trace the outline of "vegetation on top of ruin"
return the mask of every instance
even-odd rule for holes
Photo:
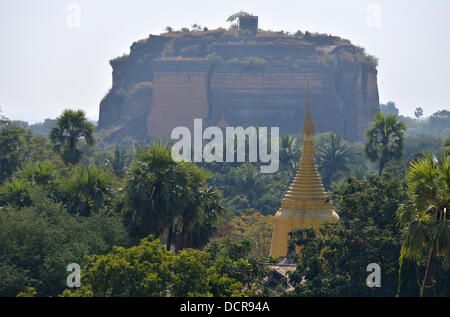
[[[256,34],[240,29],[233,23],[228,29],[222,27],[212,30],[194,23],[190,28],[186,27],[176,30],[169,26],[159,36],[170,40],[166,44],[158,59],[169,60],[202,60],[206,59],[221,60],[228,60],[231,58],[223,58],[217,51],[217,47],[238,45],[253,46],[294,46],[315,47],[317,60],[325,65],[335,65],[338,61],[360,62],[374,68],[379,64],[377,58],[366,53],[364,48],[354,45],[347,39],[327,34],[298,31],[294,33],[282,30],[278,31],[259,29]],[[133,42],[130,55],[125,54],[112,60],[112,65],[122,62],[134,54],[138,55],[141,62],[143,57],[149,57],[143,48],[150,44],[148,40],[155,36],[151,34],[148,38]],[[282,61],[277,57],[272,60],[276,62]],[[267,56],[270,62],[271,57]]]
[[[115,91],[116,94],[124,96],[128,96],[133,94],[140,90],[147,89],[152,89],[152,83],[148,81],[143,81],[145,82],[141,82],[135,83],[126,89],[126,90],[122,87],[121,87]]]
[[[231,27],[227,29],[222,27],[217,29],[210,30],[197,25],[196,23],[190,28],[184,27],[179,30],[175,30],[170,27],[166,27],[166,32],[161,33],[160,36],[173,37],[173,38],[190,37],[204,37],[213,36],[216,38],[236,39],[245,38],[252,38],[259,39],[264,38],[285,39],[288,43],[290,39],[299,40],[320,46],[327,45],[351,45],[351,42],[338,36],[332,36],[334,35],[315,32],[314,33],[307,31],[306,32],[298,31],[294,33],[282,30],[278,31],[258,29],[258,34],[253,34],[246,30],[242,30]]]

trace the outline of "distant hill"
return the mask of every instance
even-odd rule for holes
[[[25,129],[29,129],[35,135],[41,135],[47,137],[48,137],[51,130],[55,125],[56,127],[56,119],[46,119],[42,122],[31,124],[27,122],[18,120],[12,120],[11,122],[16,125]]]
[[[450,111],[445,109],[438,111],[434,113],[430,116],[426,118],[416,118],[416,119],[405,116],[399,115],[399,111],[394,102],[390,101],[385,104],[381,104],[380,110],[383,114],[388,115],[398,115],[400,121],[404,122],[407,126],[406,135],[410,136],[425,135],[444,137],[450,136]]]
[[[56,119],[50,119],[48,118],[41,122],[36,123],[32,124],[27,123],[29,122],[18,120],[13,120],[10,122],[16,125],[25,129],[29,129],[35,135],[41,135],[47,137],[49,137],[50,132],[52,128],[56,126]],[[95,125],[97,125],[97,121],[92,120],[88,120]]]

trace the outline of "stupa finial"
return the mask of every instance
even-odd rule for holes
[[[315,132],[315,127],[312,119],[310,105],[310,82],[311,81],[307,80],[307,109],[305,117],[303,124],[302,129],[303,134],[314,134]]]
[[[310,112],[310,82],[311,81],[307,80],[307,112]]]

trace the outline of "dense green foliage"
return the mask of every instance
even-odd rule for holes
[[[56,161],[58,160],[55,154],[50,149],[50,143],[45,137],[33,137],[30,132],[10,123],[7,123],[0,127],[0,183],[9,178],[23,164],[28,161],[37,161],[47,159]]]
[[[0,147],[2,150],[0,153],[0,182],[10,177],[20,164],[21,158],[22,147],[24,147],[26,142],[26,136],[23,135],[24,130],[18,127],[14,126],[10,127],[9,124],[7,127],[0,130]]]
[[[443,141],[441,137],[434,136],[421,134],[422,135],[407,136],[405,137],[404,146],[405,148],[403,158],[404,162],[407,163],[421,157],[424,150],[431,152],[434,156],[439,156],[443,145]]]
[[[424,157],[410,164],[407,176],[409,200],[402,205],[398,212],[398,216],[403,235],[402,256],[409,257],[415,259],[421,259],[425,253],[428,257],[428,261],[426,269],[424,283],[422,286],[422,295],[429,296],[433,295],[432,284],[432,276],[437,256],[441,256],[448,267],[448,262],[450,254],[450,225],[448,221],[450,217],[448,211],[450,208],[450,156],[443,156],[437,161],[428,153]]]
[[[419,296],[420,292],[420,286],[418,274],[418,269],[419,265],[417,261],[401,256],[400,260],[399,283],[397,295],[399,297],[415,297]]]
[[[116,181],[113,177],[111,172],[90,165],[75,168],[70,176],[62,183],[61,192],[61,198],[68,210],[72,213],[84,216],[89,216],[90,214],[99,212],[103,208],[107,208],[111,206],[111,201],[114,197],[116,185]]]
[[[193,164],[183,162],[177,163],[172,160],[169,146],[153,142],[149,147],[140,147],[137,152],[134,163],[130,166],[127,176],[127,183],[125,189],[125,214],[133,233],[140,239],[154,233],[158,238],[162,233],[167,233],[167,247],[169,251],[173,244],[177,250],[189,247],[202,247],[208,242],[211,235],[215,232],[217,219],[223,210],[218,201],[218,195],[215,188],[206,185],[207,174]]]
[[[319,167],[319,171],[322,177],[323,185],[327,188],[329,188],[332,182],[340,175],[346,175],[350,171],[351,159],[351,148],[337,135],[331,132],[328,137],[325,143],[319,145],[316,150],[317,154],[317,163]]]
[[[395,221],[395,214],[398,207],[405,199],[403,183],[387,173],[380,177],[373,175],[362,181],[351,178],[339,185],[332,195],[341,220],[338,224],[323,225],[320,230],[304,229],[298,230],[293,233],[292,242],[303,247],[298,260],[299,265],[297,271],[292,274],[291,280],[295,289],[294,294],[301,296],[396,296],[398,285],[398,258],[401,244],[399,231]],[[378,263],[382,269],[382,288],[369,288],[366,284],[367,273],[366,268],[369,263]],[[304,277],[306,282],[302,283]]]
[[[0,209],[0,276],[0,296],[15,296],[20,292],[31,286],[37,290],[39,296],[53,296],[64,290],[67,275],[66,266],[70,263],[83,263],[84,254],[101,254],[109,251],[113,245],[126,245],[128,240],[127,233],[119,216],[94,215],[90,217],[75,217],[69,214],[60,204],[56,204],[49,200],[39,197],[33,202],[33,206],[23,208],[11,207]]]
[[[65,290],[61,295],[66,296],[253,296],[262,290],[263,280],[269,272],[268,259],[254,257],[249,255],[251,248],[250,241],[244,240],[236,243],[226,239],[213,242],[203,251],[188,249],[176,253],[169,251],[157,240],[143,239],[139,245],[127,249],[122,247],[114,247],[114,251],[105,255],[87,257],[87,262],[84,268],[83,285],[81,289],[75,291]]]
[[[268,255],[272,229],[272,218],[298,167],[301,153],[301,135],[281,136],[280,141],[280,169],[274,174],[260,174],[259,163],[174,163],[171,158],[169,145],[158,142],[119,149],[113,145],[94,148],[94,132],[82,112],[67,111],[56,121],[52,141],[0,117],[0,296],[244,296],[267,295],[314,296],[416,296],[426,276],[435,296],[448,296],[450,289],[450,275],[445,261],[448,256],[448,159],[442,155],[449,152],[450,142],[445,136],[415,135],[403,137],[398,132],[384,134],[390,141],[384,144],[370,132],[368,141],[377,152],[377,159],[385,161],[380,176],[372,175],[381,169],[365,157],[363,143],[349,143],[333,133],[315,135],[316,159],[323,181],[341,219],[339,224],[325,224],[318,230],[305,229],[293,232],[292,242],[303,247],[297,258],[299,268],[289,277],[293,292],[280,287],[273,293],[264,283],[270,272]],[[65,289],[68,263],[79,263],[82,268],[82,289]],[[366,284],[368,263],[379,263],[382,270],[382,288],[369,288]],[[403,130],[396,117],[377,117],[385,126]],[[438,163],[425,150],[442,159]]]
[[[259,168],[256,164],[245,163],[237,167],[224,167],[223,172],[215,174],[212,180],[216,185],[222,188],[224,197],[224,207],[233,214],[238,214],[248,209],[254,208],[266,215],[271,214],[278,208],[281,199],[284,192],[287,188],[289,179],[283,178],[281,174],[261,174]]]

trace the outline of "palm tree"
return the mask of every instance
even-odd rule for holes
[[[125,168],[126,162],[128,158],[127,153],[123,150],[121,151],[117,146],[114,151],[114,155],[112,159],[106,159],[106,165],[111,168],[114,174],[119,177],[123,177]]]
[[[414,114],[416,117],[417,118],[421,118],[419,117],[423,116],[423,109],[421,107],[417,107],[415,110]]]
[[[325,187],[328,188],[333,180],[335,180],[336,176],[341,173],[346,173],[350,171],[351,148],[345,144],[343,140],[339,136],[332,132],[330,132],[325,141],[325,142],[317,147],[316,158],[317,156],[318,169],[322,177]]]
[[[279,162],[286,167],[289,174],[295,174],[296,170],[297,170],[300,159],[301,153],[300,146],[297,145],[297,141],[295,137],[287,135],[283,135],[280,139]]]
[[[404,146],[403,142],[404,136],[403,134],[406,127],[403,122],[397,122],[397,115],[384,115],[380,112],[375,115],[373,127],[367,130],[366,133],[367,143],[364,149],[364,151],[368,158],[373,162],[379,161],[379,174],[380,176],[386,163],[392,160],[398,160],[402,159]]]
[[[89,146],[95,145],[95,140],[93,136],[94,132],[94,127],[92,123],[88,122],[85,112],[81,110],[73,111],[75,110],[66,109],[60,117],[57,118],[57,126],[52,129],[50,133],[50,139],[54,145],[54,148],[56,152],[61,154],[63,161],[67,164],[77,164],[81,159],[82,153],[78,148],[79,141],[83,138]]]
[[[448,258],[450,254],[450,229],[448,221],[449,217],[450,199],[450,156],[445,155],[438,161],[427,152],[423,158],[411,163],[407,175],[408,192],[410,197],[410,202],[406,204],[401,205],[397,213],[399,223],[402,229],[403,235],[402,256],[418,259],[422,256],[424,249],[428,254],[428,258],[426,270],[421,292],[421,296],[428,296],[432,295],[432,275],[437,256],[444,256],[444,263],[448,263]]]
[[[17,178],[11,181],[5,181],[0,187],[0,207],[11,205],[17,208],[21,208],[30,206],[33,204],[32,195],[31,193],[33,188],[32,184],[26,180]]]
[[[174,171],[176,164],[172,159],[170,153],[165,145],[155,142],[148,147],[141,146],[136,149],[135,158],[134,162],[127,171],[127,183],[125,189],[125,197],[126,215],[128,216],[131,227],[139,239],[151,234],[158,238],[167,226],[167,222],[172,216],[176,208],[177,196],[177,188],[173,181],[174,179]]]
[[[153,142],[149,147],[138,147],[134,162],[127,171],[127,183],[125,189],[125,212],[129,223],[138,238],[142,238],[152,234],[157,237],[167,232],[166,246],[169,251],[174,242],[177,250],[193,244],[191,237],[195,228],[198,223],[212,224],[215,216],[223,210],[219,206],[217,197],[208,188],[205,181],[209,175],[191,163],[183,162],[174,162],[171,157],[171,150],[168,145],[157,142]],[[202,232],[207,235],[206,239],[209,239],[208,232]],[[205,239],[204,234],[201,239]]]
[[[194,204],[188,204],[175,227],[174,241],[176,250],[180,250],[184,248],[202,248],[208,243],[212,235],[214,235],[217,231],[217,222],[220,215],[225,211],[219,202],[219,195],[216,188],[208,186],[203,186],[194,193],[195,197]]]
[[[57,200],[56,195],[58,191],[59,181],[58,183],[57,165],[51,161],[47,160],[42,160],[44,161],[30,162],[24,165],[15,175],[16,178],[22,179],[27,181],[34,185],[39,185],[49,191],[49,196],[56,200]]]
[[[62,186],[63,188],[63,202],[68,208],[69,212],[74,214],[78,213],[82,216],[88,216],[93,212],[97,212],[104,207],[108,205],[114,194],[114,179],[111,173],[95,166],[90,165],[86,167],[84,166],[78,167],[74,170],[73,175],[66,180]]]
[[[255,202],[258,198],[262,197],[265,191],[265,179],[256,166],[250,163],[246,162],[239,167],[235,169],[231,170],[229,177],[231,178],[229,184],[232,192],[237,195],[246,194],[249,202],[251,203]]]

